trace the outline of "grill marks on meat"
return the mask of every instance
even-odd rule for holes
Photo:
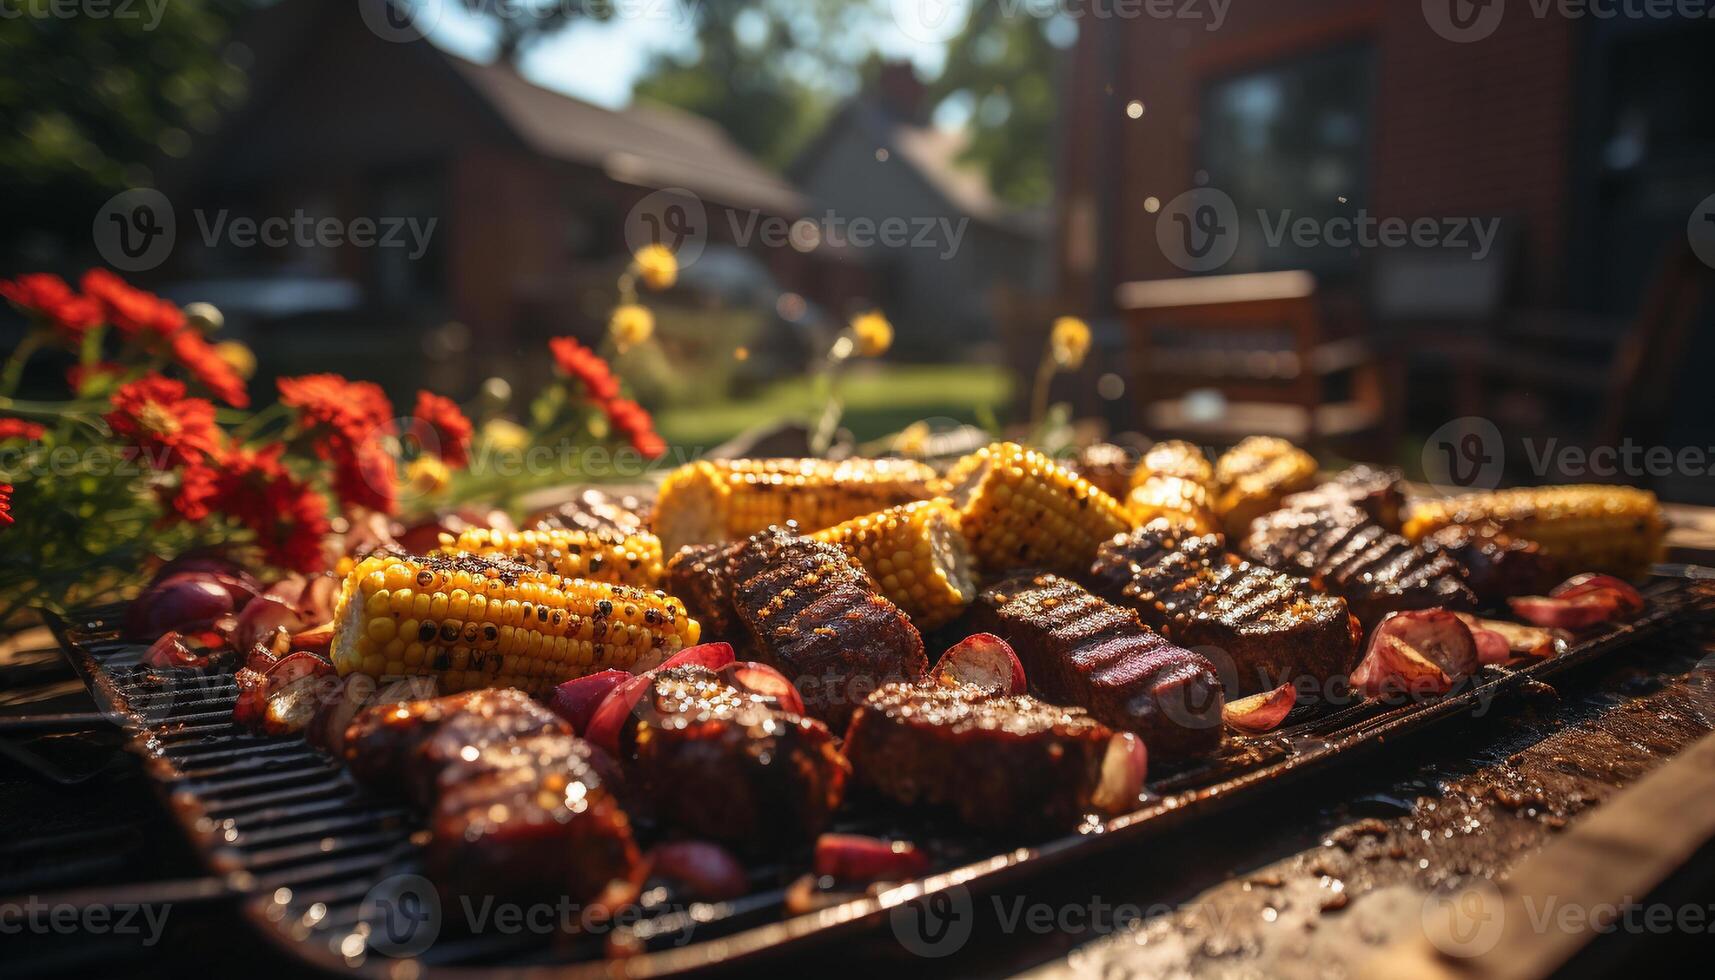
[[[354,718],[346,733],[346,758],[355,777],[385,794],[407,797],[422,806],[431,803],[442,771],[461,757],[467,747],[475,750],[527,736],[550,734],[570,736],[570,726],[524,692],[516,689],[483,689],[435,699],[399,703],[366,709]]]
[[[666,568],[665,591],[683,602],[689,615],[702,626],[702,641],[725,640],[741,651],[754,646],[753,640],[738,619],[734,603],[733,558],[747,543],[742,541],[720,544],[687,545],[669,559]]]
[[[536,736],[488,745],[446,767],[431,818],[432,835],[423,855],[432,879],[459,895],[504,893],[510,896],[575,896],[607,909],[634,896],[641,866],[627,816],[599,774],[598,751],[580,739],[558,734]]]
[[[777,848],[783,841],[807,842],[826,827],[842,799],[850,767],[824,723],[778,709],[773,702],[731,687],[706,667],[685,666],[658,673],[634,712],[634,721],[621,741],[628,775],[628,798],[666,825],[692,836],[723,842],[749,851]]]
[[[1360,509],[1389,531],[1397,532],[1401,529],[1404,504],[1403,473],[1395,468],[1382,468],[1359,464],[1340,472],[1328,481],[1309,490],[1286,497],[1282,502],[1282,508],[1300,510],[1320,510],[1345,504]]]
[[[1207,659],[1172,644],[1142,624],[1134,612],[1105,602],[1076,584],[1053,575],[1016,577],[983,591],[972,611],[976,627],[1007,639],[1021,659],[1032,687],[1048,700],[1083,707],[1101,722],[1142,735],[1153,759],[1172,760],[1208,754],[1218,748],[1221,737],[1222,684]]]
[[[985,831],[1014,833],[1065,830],[1096,808],[1093,801],[1112,731],[1080,708],[1054,706],[1028,696],[991,697],[973,688],[895,683],[870,695],[854,715],[844,743],[858,784],[901,804],[950,806],[966,824]]]
[[[378,791],[408,798],[430,810],[432,834],[424,858],[433,880],[454,894],[542,898],[566,897],[599,909],[628,901],[636,892],[641,864],[626,815],[598,770],[599,753],[570,734],[567,724],[521,691],[486,689],[441,698],[373,707],[356,716],[346,732],[346,755],[354,776]]]
[[[1184,535],[1160,520],[1103,545],[1091,571],[1093,585],[1103,596],[1136,612],[1140,621],[1185,647],[1215,647],[1230,664],[1221,664],[1223,683],[1234,696],[1255,693],[1308,677],[1319,680],[1347,674],[1359,658],[1362,631],[1343,599],[1316,591],[1308,580],[1246,562],[1225,552],[1219,535]]]
[[[748,628],[761,658],[777,667],[798,687],[810,714],[835,724],[843,724],[862,699],[885,682],[917,679],[926,675],[927,663],[920,634],[905,614],[880,594],[874,580],[838,546],[803,537],[776,526],[751,537],[728,561],[737,618]]]
[[[1444,527],[1425,538],[1421,543],[1427,550],[1446,554],[1462,567],[1468,584],[1484,606],[1501,606],[1508,597],[1545,594],[1564,577],[1555,561],[1543,552],[1536,542],[1511,535],[1495,522],[1484,521],[1474,524],[1455,524]]]
[[[1246,556],[1262,564],[1307,575],[1316,586],[1343,596],[1365,627],[1370,629],[1390,612],[1439,606],[1454,610],[1470,610],[1476,607],[1476,598],[1464,582],[1458,565],[1447,555],[1432,553],[1381,527],[1365,512],[1353,506],[1336,504],[1319,510],[1280,510],[1255,520],[1242,550]]]

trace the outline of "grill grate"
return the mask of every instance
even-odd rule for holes
[[[237,691],[231,677],[188,670],[152,670],[138,665],[146,647],[116,639],[124,608],[110,605],[55,624],[56,633],[104,712],[124,726],[175,814],[209,864],[241,897],[250,920],[288,950],[323,967],[344,967],[383,976],[394,961],[374,950],[367,939],[379,926],[365,900],[375,883],[395,875],[421,874],[419,815],[368,796],[339,765],[295,736],[274,737],[248,733],[230,722]],[[1003,849],[1004,842],[974,840],[950,827],[914,820],[908,833],[880,814],[859,815],[838,830],[909,837],[935,855],[940,872],[898,893],[855,899],[821,912],[787,917],[784,888],[805,861],[754,868],[751,895],[734,902],[680,909],[645,907],[642,922],[617,927],[611,939],[649,951],[628,964],[651,973],[728,962],[782,943],[815,940],[875,923],[900,898],[915,899],[959,883],[969,886],[1024,873],[1075,850],[1081,853],[1178,825],[1255,790],[1378,747],[1386,740],[1465,712],[1524,682],[1575,667],[1694,617],[1715,603],[1715,594],[1686,579],[1658,579],[1647,591],[1651,606],[1642,618],[1590,637],[1558,657],[1516,670],[1488,666],[1464,689],[1425,704],[1299,707],[1284,728],[1266,736],[1235,740],[1213,761],[1151,779],[1151,796],[1140,810],[1084,832],[1027,848]],[[593,938],[444,935],[415,959],[435,967],[513,967],[585,961],[590,974],[607,975],[601,942]]]

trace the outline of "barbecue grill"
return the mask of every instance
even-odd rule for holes
[[[1423,703],[1306,704],[1267,736],[1236,738],[1212,761],[1156,775],[1139,810],[1105,822],[1091,820],[1079,832],[1048,841],[972,841],[969,836],[915,822],[908,834],[880,812],[848,818],[838,831],[909,836],[936,859],[932,875],[876,894],[829,896],[825,908],[793,914],[787,895],[802,860],[751,867],[751,893],[735,901],[674,908],[646,894],[641,916],[597,935],[477,934],[453,927],[413,934],[401,914],[419,918],[421,820],[415,812],[371,798],[339,765],[295,736],[267,738],[234,726],[230,718],[237,691],[230,675],[142,667],[145,646],[119,639],[124,606],[104,606],[49,623],[104,716],[122,729],[172,816],[213,878],[165,888],[139,886],[138,901],[233,901],[251,928],[306,965],[391,977],[422,967],[475,972],[554,965],[585,976],[611,975],[615,950],[635,954],[622,962],[629,973],[658,974],[728,964],[878,926],[899,906],[928,901],[956,886],[978,889],[1018,880],[1104,849],[1132,846],[1309,774],[1327,772],[1373,754],[1400,737],[1431,729],[1481,709],[1509,691],[1633,646],[1715,606],[1715,593],[1692,579],[1663,574],[1645,589],[1650,608],[1634,622],[1606,626],[1555,657],[1517,669],[1490,666],[1446,696]],[[81,839],[61,842],[67,849],[100,842]]]

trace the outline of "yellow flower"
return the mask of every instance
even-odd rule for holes
[[[622,304],[614,309],[610,318],[610,331],[618,350],[622,353],[649,340],[654,330],[654,318],[650,310],[638,304]]]
[[[872,311],[861,315],[852,320],[851,329],[856,341],[859,354],[866,357],[878,357],[885,353],[892,345],[894,333],[892,325],[879,311]]]
[[[633,265],[646,285],[653,290],[662,290],[672,287],[676,281],[678,272],[678,262],[674,253],[662,244],[650,244],[635,253]]]
[[[436,455],[425,453],[410,462],[407,466],[407,484],[411,490],[423,495],[435,493],[445,488],[450,481],[450,471],[444,462]]]
[[[1091,344],[1091,334],[1089,326],[1081,319],[1073,317],[1060,317],[1053,322],[1050,340],[1052,356],[1057,366],[1064,370],[1076,370],[1083,362]]]
[[[241,377],[248,380],[254,375],[257,365],[256,357],[252,350],[242,342],[229,340],[214,344],[215,354]]]
[[[495,418],[484,423],[481,429],[481,438],[485,446],[501,452],[512,452],[521,451],[529,445],[530,439],[528,432],[523,427],[512,421],[501,418]]]

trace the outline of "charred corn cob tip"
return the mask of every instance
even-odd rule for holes
[[[1016,568],[1043,568],[1077,575],[1087,568],[1101,542],[1131,527],[1124,505],[1039,452],[1011,443],[997,443],[972,454],[977,459],[962,461],[955,468],[961,479],[949,489],[959,509],[963,533],[980,566],[992,571]]]
[[[1133,488],[1125,502],[1134,525],[1141,526],[1157,519],[1163,519],[1176,529],[1200,535],[1214,532],[1218,527],[1209,490],[1205,485],[1186,478],[1167,475],[1150,476]]]
[[[699,639],[700,629],[679,601],[660,592],[566,578],[501,557],[455,554],[424,557],[373,556],[360,561],[345,578],[336,607],[331,659],[341,675],[360,670],[373,675],[433,675],[447,693],[483,687],[516,687],[542,695],[561,682],[601,669],[645,670]]]
[[[1534,540],[1569,572],[1600,571],[1630,577],[1641,577],[1663,554],[1666,522],[1655,494],[1638,488],[1592,485],[1569,485],[1537,488],[1520,488],[1419,501],[1409,507],[1403,533],[1416,542],[1445,526],[1493,521],[1513,536]]]
[[[1314,457],[1285,440],[1273,437],[1253,436],[1242,441],[1218,459],[1215,465],[1215,477],[1219,493],[1215,500],[1215,512],[1229,537],[1234,540],[1243,539],[1254,519],[1277,508],[1281,500],[1290,493],[1309,488],[1316,481],[1317,465]]]
[[[1132,475],[1132,486],[1138,486],[1151,477],[1158,476],[1176,477],[1207,487],[1213,487],[1215,478],[1213,466],[1199,447],[1191,443],[1180,440],[1167,440],[1153,445],[1141,458]]]
[[[840,546],[871,574],[885,597],[904,610],[920,630],[933,629],[955,618],[976,594],[971,557],[960,532],[959,514],[947,498],[910,503],[857,518],[812,534],[816,539]]]
[[[676,470],[663,482],[654,511],[654,528],[669,554],[688,544],[709,543],[745,537],[771,526],[794,522],[806,530],[818,530],[861,515],[929,496],[934,471],[923,463],[900,459],[854,459],[837,462],[817,459],[746,459],[696,462]]]
[[[518,531],[472,528],[458,535],[442,534],[443,551],[501,555],[561,576],[647,588],[658,588],[663,582],[663,555],[660,540],[648,531],[631,534],[576,528],[552,528]]]

